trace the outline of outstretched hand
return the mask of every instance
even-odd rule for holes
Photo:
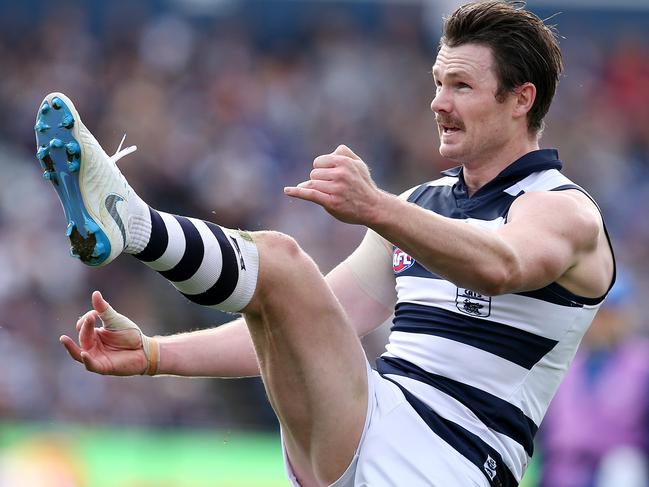
[[[143,336],[138,326],[125,316],[116,312],[102,296],[98,290],[92,293],[92,303],[93,309],[81,316],[76,325],[78,336],[79,344],[66,335],[60,336],[60,341],[73,359],[83,364],[87,370],[100,374],[124,376],[137,375],[144,373],[147,368],[148,361],[143,348]],[[102,323],[102,327],[96,328],[95,323],[98,318]]]
[[[384,193],[379,189],[371,178],[369,168],[351,149],[344,145],[340,145],[333,153],[319,156],[314,161],[309,180],[294,186],[285,187],[283,192],[289,196],[313,202],[320,205],[333,216],[342,222],[369,225],[376,213],[379,202]]]

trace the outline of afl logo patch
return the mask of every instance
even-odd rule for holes
[[[411,267],[415,264],[415,260],[410,256],[399,248],[395,248],[393,255],[393,270],[395,273],[399,273]]]

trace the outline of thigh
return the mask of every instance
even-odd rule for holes
[[[244,312],[259,361],[262,377],[271,403],[281,424],[285,445],[298,476],[307,478],[320,485],[331,483],[339,477],[352,460],[362,434],[367,408],[367,382],[366,359],[359,340],[345,313],[312,260],[290,239],[284,235],[267,232],[253,235],[260,254],[259,279],[253,300]]]
[[[366,369],[368,376],[368,399],[366,416],[364,425],[359,443],[354,455],[347,468],[335,482],[330,486],[337,487],[353,486],[356,473],[360,448],[363,443],[363,439],[369,428],[370,422],[376,408],[376,404],[374,392],[374,382],[372,378],[373,371],[369,363],[366,360]],[[294,487],[308,487],[316,484],[313,479],[299,479],[294,464],[294,460],[287,451],[284,432],[282,430],[281,435],[285,468],[290,482],[290,485]]]

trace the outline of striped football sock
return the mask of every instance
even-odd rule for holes
[[[256,246],[249,235],[245,232],[227,229],[206,221],[160,212],[150,208],[151,222],[151,233],[148,242],[141,251],[134,256],[169,280],[178,291],[190,300],[198,304],[232,312],[240,311],[250,302],[256,286],[259,260]]]

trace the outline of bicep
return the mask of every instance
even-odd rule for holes
[[[590,202],[586,203],[571,195],[554,193],[530,193],[521,197],[513,204],[508,217],[508,223],[496,230],[503,243],[508,246],[516,264],[515,289],[520,290],[532,290],[549,284],[557,280],[578,263],[581,256],[596,246],[599,231],[598,214]]]
[[[393,313],[396,300],[395,280],[392,268],[392,252],[391,245],[376,233],[369,229],[363,240],[357,249],[344,261],[332,270],[326,277],[327,282],[349,317],[359,336],[363,336],[381,325]]]

